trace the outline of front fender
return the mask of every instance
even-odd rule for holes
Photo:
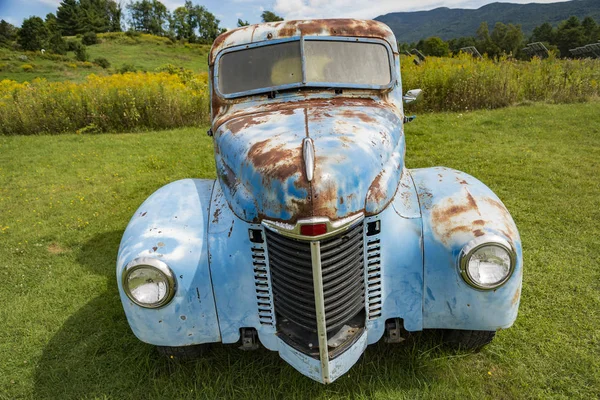
[[[154,345],[179,346],[221,341],[210,274],[207,241],[207,235],[209,219],[209,207],[215,180],[195,179],[186,179],[171,183],[159,189],[146,200],[135,213],[125,231],[121,242],[117,263],[117,279],[121,300],[129,323],[134,333],[140,340]],[[165,262],[172,270],[176,277],[177,287],[176,294],[169,304],[157,309],[143,308],[133,303],[124,293],[122,285],[122,273],[125,266],[137,257],[152,257]]]
[[[511,326],[516,318],[520,299],[522,276],[522,252],[520,238],[516,227],[508,211],[498,197],[485,185],[469,175],[459,171],[440,167],[411,170],[418,194],[423,224],[424,266],[424,287],[423,328],[435,328],[480,330],[495,330]],[[517,253],[516,266],[510,279],[502,287],[489,291],[477,290],[468,285],[461,276],[458,266],[459,255],[464,246],[476,237],[484,237],[488,235],[500,236],[509,242]]]

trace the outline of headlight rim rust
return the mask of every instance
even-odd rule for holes
[[[460,274],[465,282],[472,288],[482,291],[492,291],[501,287],[509,281],[513,274],[516,267],[517,255],[513,246],[505,239],[497,235],[483,235],[472,240],[465,245],[460,252],[458,265]],[[483,285],[474,280],[469,274],[468,269],[470,259],[478,249],[489,246],[495,246],[501,248],[508,254],[510,261],[510,267],[508,272],[504,278],[500,281],[488,286]]]
[[[139,257],[134,259],[125,266],[122,273],[122,284],[123,290],[129,300],[141,307],[149,309],[157,309],[169,304],[175,295],[177,288],[177,282],[174,274],[170,267],[164,262],[155,258],[147,257]],[[137,270],[143,268],[149,268],[157,270],[161,274],[163,275],[167,283],[166,289],[166,293],[163,299],[154,303],[144,303],[137,300],[130,290],[128,282],[128,277]]]

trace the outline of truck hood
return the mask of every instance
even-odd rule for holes
[[[258,222],[264,219],[289,223],[312,217],[326,217],[333,221],[363,212],[368,216],[382,211],[394,197],[403,170],[405,146],[401,120],[395,110],[374,100],[320,101],[281,103],[277,109],[258,109],[253,112],[235,116],[220,125],[215,134],[215,153],[218,178],[229,206],[238,217],[249,222]],[[311,181],[307,180],[302,141],[309,137],[314,147],[314,175]]]

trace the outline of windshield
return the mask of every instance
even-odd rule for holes
[[[221,94],[230,97],[243,94],[304,86],[321,86],[379,88],[387,86],[391,81],[390,59],[387,48],[382,43],[332,40],[296,40],[229,52],[222,55],[218,63],[218,87]],[[305,65],[301,59],[304,52]]]

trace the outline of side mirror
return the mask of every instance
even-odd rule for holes
[[[405,104],[410,104],[417,101],[420,97],[422,93],[422,89],[412,89],[414,90],[410,90],[403,96],[403,100]]]

